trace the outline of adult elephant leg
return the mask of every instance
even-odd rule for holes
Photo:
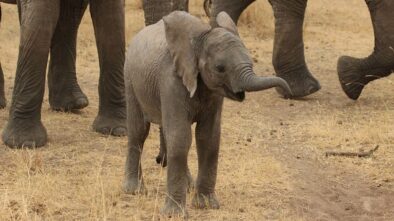
[[[45,73],[51,41],[56,25],[59,14],[60,0],[19,0],[21,11],[21,35],[15,83],[10,111],[9,120],[3,132],[2,138],[6,145],[12,147],[36,147],[43,146],[47,140],[47,133],[41,121],[41,108],[45,86]]]
[[[175,10],[188,11],[188,4],[189,0],[165,0],[167,1],[159,0],[143,0],[143,7],[145,18],[145,22],[146,26],[157,23],[157,22],[170,13]]]
[[[49,102],[52,109],[59,111],[67,111],[85,108],[88,104],[88,100],[86,95],[82,91],[77,82],[76,69],[76,41],[78,29],[83,15],[88,4],[88,1],[84,0],[69,0],[60,2],[60,16],[52,41],[50,55],[50,62],[48,76],[49,98]]]
[[[239,18],[243,11],[251,4],[256,0],[205,0],[204,3],[204,8],[207,14],[210,18],[210,22],[212,26],[216,26],[216,17],[220,12],[225,11],[233,20],[233,21],[237,24]]]
[[[5,94],[4,87],[4,76],[1,64],[0,62],[0,109],[1,109],[5,108],[6,104]]]
[[[273,8],[275,20],[275,34],[273,54],[273,64],[277,75],[287,81],[292,91],[292,95],[287,94],[278,88],[278,92],[286,97],[293,98],[300,98],[311,94],[319,90],[321,87],[318,81],[311,74],[306,64],[304,55],[303,32],[303,26],[304,16],[307,4],[307,0],[269,0]]]
[[[5,108],[6,104],[5,94],[4,89],[4,76],[1,64],[0,62],[0,109],[1,109]],[[1,8],[1,4],[0,7],[0,24],[1,22],[1,15],[2,17]]]
[[[94,26],[96,40],[98,51],[100,67],[99,90],[99,112],[93,124],[93,128],[98,132],[105,134],[110,134],[116,136],[122,136],[126,135],[126,107],[125,100],[124,75],[123,71],[125,58],[125,27],[124,0],[92,0],[90,3],[90,9]]]
[[[355,100],[359,97],[364,87],[370,82],[377,79],[388,76],[393,72],[394,68],[394,19],[393,15],[394,7],[394,1],[390,0],[366,0],[370,12],[374,30],[375,42],[374,52],[369,56],[367,58],[359,59],[347,56],[339,57],[338,64],[338,75],[342,88],[348,97]]]

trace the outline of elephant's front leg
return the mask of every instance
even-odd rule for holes
[[[85,108],[88,104],[88,100],[86,95],[82,91],[77,82],[76,69],[76,41],[78,28],[86,8],[88,4],[87,0],[74,0],[70,1],[61,1],[60,6],[60,16],[52,41],[50,55],[50,61],[48,74],[49,102],[52,109],[59,111],[67,111]]]
[[[5,108],[6,104],[5,94],[4,81],[4,75],[1,64],[0,62],[0,109],[1,109]]]
[[[211,209],[219,209],[220,205],[216,197],[215,190],[218,162],[220,139],[220,133],[221,108],[222,104],[218,104],[218,106],[214,108],[198,120],[196,128],[196,139],[198,158],[198,174],[196,182],[196,188],[195,195],[192,201],[193,206],[200,209],[210,208]]]
[[[317,91],[321,88],[319,82],[312,76],[305,62],[303,36],[303,24],[305,12],[307,4],[307,0],[269,0],[273,8],[275,20],[275,33],[273,57],[273,64],[277,75],[287,81],[292,91],[292,95],[287,94],[279,89],[278,92],[287,97],[300,98],[311,94]]]
[[[167,159],[168,163],[167,168],[167,188],[168,194],[166,198],[164,207],[162,208],[161,213],[166,216],[178,216],[187,217],[186,204],[186,197],[188,182],[188,169],[187,162],[188,152],[192,141],[191,134],[191,123],[187,121],[186,118],[181,117],[177,119],[170,117],[163,121],[164,126],[165,138],[167,142],[167,152],[168,156]]]
[[[41,108],[45,86],[45,73],[52,36],[55,29],[59,13],[60,4],[60,0],[21,0],[18,1],[21,11],[21,35],[15,83],[11,105],[9,120],[3,132],[2,138],[6,145],[13,147],[36,147],[43,146],[47,140],[47,133],[41,121]]]
[[[160,150],[159,154],[156,158],[156,162],[162,166],[162,167],[166,167],[167,165],[167,150],[165,138],[163,129],[164,128],[160,127]],[[194,181],[189,168],[187,169],[188,185],[188,190],[189,192],[193,190],[194,186]]]
[[[98,132],[105,134],[109,134],[117,136],[122,136],[126,135],[126,108],[124,94],[124,89],[123,70],[125,58],[125,29],[124,0],[92,0],[90,3],[90,9],[94,26],[99,58],[100,67],[99,90],[99,112],[93,124],[93,128]]]

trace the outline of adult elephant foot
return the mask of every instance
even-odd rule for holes
[[[126,180],[124,183],[124,187],[123,187],[125,192],[129,194],[136,195],[140,194],[143,195],[147,194],[148,192],[143,181],[144,180],[133,179],[129,179],[131,180]]]
[[[198,209],[219,209],[220,207],[219,201],[218,201],[215,193],[206,194],[197,193],[193,196],[195,197],[192,200],[192,206]]]
[[[321,88],[320,84],[317,79],[315,79],[311,73],[306,69],[306,70],[297,71],[293,72],[290,74],[282,74],[278,73],[277,76],[282,78],[287,81],[289,85],[292,92],[292,94],[289,94],[284,91],[280,88],[276,88],[277,92],[286,98],[301,98],[312,94],[320,90]]]
[[[182,203],[177,202],[173,199],[171,197],[167,197],[165,201],[165,203],[163,207],[160,211],[161,215],[165,217],[174,218],[182,218],[186,219],[188,217],[188,213],[185,207],[180,205]]]
[[[377,79],[388,76],[393,72],[394,68],[394,51],[390,52],[392,61],[388,60],[385,63],[384,60],[373,59],[374,63],[369,63],[373,61],[371,61],[371,57],[364,59],[360,59],[347,56],[343,56],[339,58],[337,67],[338,71],[338,75],[341,86],[346,95],[353,100],[357,100],[365,86],[370,82]],[[376,56],[375,54],[370,56]]]
[[[25,147],[28,148],[32,148],[41,147],[45,145],[47,141],[47,133],[45,128],[40,120],[22,119],[11,119],[8,123],[3,132],[2,137],[4,143],[8,146],[12,148],[21,148]]]
[[[78,84],[75,80],[74,82],[70,83],[57,84],[58,88],[54,89],[51,90],[49,97],[49,102],[52,109],[56,111],[61,111],[66,112],[74,110],[79,110],[84,108],[88,106],[89,102],[87,96],[83,93]]]
[[[377,79],[388,76],[394,71],[394,21],[392,18],[392,12],[394,9],[394,2],[389,0],[376,1],[366,0],[370,12],[373,26],[375,39],[375,43],[374,52],[368,57],[363,59],[359,59],[347,56],[339,58],[337,67],[339,80],[343,90],[349,98],[356,100],[358,99],[364,87],[370,82]]]
[[[89,104],[87,96],[82,91],[77,81],[76,66],[75,67],[77,54],[76,51],[76,42],[78,29],[82,18],[88,4],[88,1],[60,1],[60,13],[56,28],[52,38],[50,52],[50,62],[48,74],[49,100],[50,105],[53,110],[66,112],[85,108]]]
[[[127,132],[126,121],[127,120],[123,117],[107,116],[105,115],[99,114],[94,121],[93,125],[93,129],[97,132],[105,135],[120,136],[126,136]]]
[[[281,91],[278,92],[287,98],[301,98],[317,92],[321,87],[319,83],[312,75],[308,69],[305,59],[304,51],[303,30],[304,17],[307,4],[307,0],[296,0],[292,1],[282,0],[269,0],[270,3],[273,9],[275,20],[275,34],[273,54],[273,65],[277,76],[282,78],[287,81],[292,91],[292,95],[285,94]]]

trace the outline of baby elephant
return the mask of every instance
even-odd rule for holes
[[[145,28],[135,36],[129,47],[125,67],[125,76],[127,103],[128,147],[125,176],[125,190],[133,194],[145,192],[141,166],[140,161],[144,143],[149,131],[150,123],[158,124],[163,128],[164,139],[167,149],[167,188],[168,192],[164,206],[161,211],[164,216],[187,216],[185,206],[188,180],[187,156],[192,141],[191,124],[197,123],[195,132],[198,156],[198,174],[195,186],[195,193],[192,205],[198,208],[219,208],[219,203],[216,198],[215,193],[220,135],[221,115],[224,97],[239,101],[243,101],[245,97],[245,91],[257,91],[277,87],[291,94],[288,84],[283,79],[276,77],[259,77],[254,74],[252,61],[238,34],[236,26],[226,13],[220,13],[217,17],[218,27],[213,28],[195,17],[185,12],[176,11],[170,14],[157,23]]]

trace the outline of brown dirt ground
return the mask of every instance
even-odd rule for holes
[[[305,38],[306,58],[310,68],[320,81],[323,87],[321,91],[303,100],[282,100],[273,90],[265,92],[248,94],[246,101],[242,104],[226,100],[223,116],[222,140],[217,188],[217,193],[222,205],[220,210],[196,210],[188,206],[191,220],[394,220],[394,120],[393,77],[375,82],[367,87],[359,100],[354,102],[346,98],[338,83],[336,71],[336,60],[340,55],[367,56],[373,47],[373,38],[369,15],[363,0],[322,0],[310,1],[305,23]],[[0,144],[0,220],[156,220],[165,195],[165,172],[156,165],[154,159],[158,151],[158,127],[153,127],[147,141],[143,159],[144,174],[150,193],[146,196],[133,196],[123,193],[121,188],[126,150],[126,138],[117,138],[102,136],[92,131],[91,124],[97,112],[98,99],[97,95],[98,63],[91,21],[87,12],[81,26],[78,44],[78,75],[80,84],[90,99],[90,106],[78,113],[59,113],[50,111],[46,95],[41,117],[49,132],[49,143],[43,148],[35,150],[12,150]],[[273,36],[273,24],[272,13],[265,1],[259,0],[243,17],[240,27],[240,32],[256,63],[256,72],[267,75],[274,72],[271,63]],[[0,33],[1,60],[6,74],[6,95],[10,102],[17,56],[18,40],[18,21],[15,7],[4,5],[4,20]],[[136,0],[127,0],[127,39],[143,27],[143,14]],[[326,150],[356,151],[369,149],[380,144],[380,149],[370,158],[323,157]],[[196,175],[196,157],[194,143],[190,153],[190,165]],[[192,13],[202,16],[201,4],[193,1]],[[8,115],[7,109],[0,111],[0,125],[4,125]]]

